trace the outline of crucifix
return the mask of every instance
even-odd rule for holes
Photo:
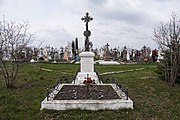
[[[89,46],[90,45],[89,38],[90,34],[91,36],[91,32],[92,31],[88,30],[88,22],[92,21],[94,19],[90,16],[89,15],[88,11],[86,14],[87,15],[80,19],[86,23],[86,31],[84,31],[85,41],[85,51],[89,51]]]

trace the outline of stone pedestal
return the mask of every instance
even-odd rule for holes
[[[84,52],[80,53],[81,64],[80,68],[81,66],[81,72],[84,72],[82,73],[87,72],[94,72],[94,55],[95,57],[94,53],[90,52]]]
[[[83,52],[79,54],[80,58],[80,63],[81,63],[80,67],[80,71],[77,75],[76,77],[75,84],[83,84],[84,80],[86,80],[87,76],[91,78],[91,79],[96,81],[95,82],[96,84],[100,84],[99,83],[98,77],[94,71],[94,58],[95,54],[92,52]]]

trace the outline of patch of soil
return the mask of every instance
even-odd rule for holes
[[[91,100],[97,100],[114,99],[121,99],[117,94],[115,90],[113,89],[111,85],[64,85],[54,99],[55,100],[88,100],[86,99]]]

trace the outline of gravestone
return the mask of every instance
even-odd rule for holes
[[[111,60],[110,57],[109,46],[111,46],[107,43],[105,46],[106,46],[105,56],[104,60],[106,61],[110,61]]]
[[[101,47],[99,51],[99,55],[101,60],[103,59],[104,55],[104,49]]]
[[[143,46],[142,51],[142,55],[144,60],[147,56],[147,50],[146,46]]]
[[[57,50],[54,55],[54,61],[57,61],[59,58]]]
[[[99,84],[97,83],[99,83],[98,77],[94,71],[94,58],[95,54],[92,52],[86,52],[88,51],[80,53],[80,64],[81,62],[80,69],[80,73],[79,71],[76,77],[75,84],[83,84],[84,81],[87,77],[88,75],[89,77],[90,78],[95,81],[95,83]]]
[[[128,49],[127,51],[127,61],[131,60],[130,59],[130,54]]]
[[[60,49],[60,60],[63,61],[64,59],[63,60],[64,56],[64,48],[62,46]]]
[[[75,84],[83,84],[84,80],[88,77],[87,76],[93,80],[98,84],[99,83],[98,81],[98,77],[94,71],[94,58],[95,54],[94,53],[89,51],[91,43],[89,41],[89,37],[91,34],[90,30],[88,30],[88,21],[89,23],[92,19],[93,21],[93,18],[89,16],[89,13],[86,13],[86,16],[81,19],[82,20],[86,23],[86,31],[84,31],[85,41],[85,51],[79,54],[80,58],[80,62],[81,64],[80,69],[80,73],[79,71],[76,77]]]
[[[44,61],[47,62],[49,62],[48,50],[47,45],[43,50]]]
[[[81,64],[81,72],[94,72],[94,55],[95,57],[94,53],[90,52],[82,52],[81,54],[80,52]]]
[[[125,45],[122,52],[122,59],[123,61],[127,61],[127,47]]]
[[[68,48],[66,47],[64,51],[64,61],[68,61],[69,60],[68,57]]]
[[[117,57],[118,51],[116,47],[115,47],[113,51],[113,56],[115,60]]]
[[[137,63],[141,62],[140,61],[140,58],[141,54],[139,50],[136,50],[135,57]]]
[[[155,48],[155,50],[152,50],[152,58],[153,62],[156,62],[158,58],[158,52]]]

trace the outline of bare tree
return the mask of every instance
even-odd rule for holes
[[[161,23],[161,25],[158,29],[154,29],[154,41],[158,44],[160,49],[166,54],[164,57],[164,61],[162,65],[164,69],[165,80],[169,82],[174,86],[175,84],[180,63],[180,20],[177,19],[177,15],[174,13],[172,13],[170,21],[166,23]]]
[[[5,19],[2,21],[0,21],[0,76],[2,77],[5,82],[7,88],[12,88],[14,84],[18,71],[19,68],[18,55],[21,54],[22,50],[24,50],[29,43],[31,42],[34,35],[30,33],[28,33],[29,24],[26,22],[25,22],[18,24],[12,21],[6,21]]]

